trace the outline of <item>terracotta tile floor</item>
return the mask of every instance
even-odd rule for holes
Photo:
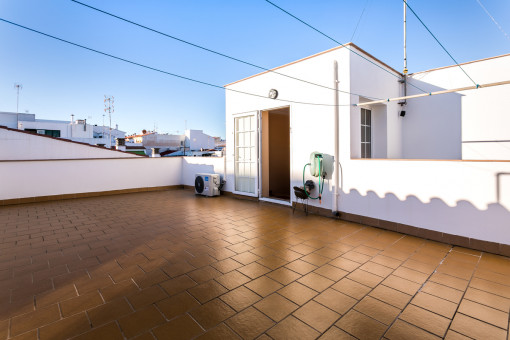
[[[123,339],[127,338],[148,339],[255,339],[340,339],[349,338],[372,339],[463,338],[508,339],[510,296],[510,259],[365,226],[311,215],[298,211],[293,215],[289,208],[222,197],[211,198],[197,197],[190,191],[172,191],[131,194],[12,206],[0,207],[0,339]]]

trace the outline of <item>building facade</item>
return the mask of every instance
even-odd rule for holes
[[[480,240],[504,239],[509,244],[510,236],[506,231],[510,224],[510,159],[510,130],[505,128],[509,124],[510,85],[486,87],[482,85],[510,79],[510,54],[463,64],[464,70],[481,85],[478,89],[430,96],[430,93],[474,85],[457,65],[408,75],[406,89],[402,81],[403,75],[355,45],[347,44],[283,66],[273,70],[320,85],[300,82],[271,72],[266,72],[226,85],[226,122],[227,144],[226,163],[227,191],[285,205],[294,205],[297,200],[292,187],[304,185],[304,180],[314,180],[315,187],[310,192],[309,204],[321,213],[348,216],[354,220],[378,226],[385,225],[396,230],[397,226],[406,226],[429,232],[459,235]],[[314,163],[313,152],[321,153],[326,171],[325,178],[312,177],[307,163]],[[426,97],[397,101],[391,99],[425,92]],[[239,93],[269,94],[267,98]]]

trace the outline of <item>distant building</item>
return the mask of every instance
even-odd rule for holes
[[[36,134],[21,130],[4,127],[0,127],[0,160],[34,160],[63,159],[118,158],[127,158],[140,157],[131,153],[120,151],[121,147],[117,146],[118,151],[71,140],[40,134]]]
[[[198,151],[204,149],[215,149],[215,138],[203,133],[203,130],[185,130],[186,142],[186,146],[187,150],[194,151]]]
[[[217,150],[221,150],[226,147],[226,140],[222,139],[220,138],[222,137],[213,137],[215,142],[215,147]]]
[[[118,126],[110,132],[109,127],[101,126],[94,126],[87,123],[86,119],[80,119],[69,121],[36,119],[35,114],[3,112],[0,112],[0,125],[13,129],[23,130],[24,131],[57,138],[61,138],[93,145],[102,145],[109,148],[115,145],[115,138],[124,138],[125,132],[118,130]]]
[[[143,130],[141,134],[126,136],[126,147],[128,151],[135,150],[139,151],[138,147],[142,146],[145,150],[145,155],[152,155],[152,149],[157,148],[162,156],[184,156],[182,155],[203,156],[216,155],[218,137],[212,137],[204,133],[203,130],[186,130],[184,134],[180,135],[168,134],[160,134],[156,132]]]
[[[110,131],[108,126],[103,126],[93,125],[93,138],[98,139],[98,141],[94,141],[93,145],[94,144],[100,144],[105,143],[106,148],[110,145],[115,145],[115,140],[118,138],[125,138],[125,132],[118,129],[118,125]],[[111,144],[108,144],[108,141],[110,138],[111,135]]]

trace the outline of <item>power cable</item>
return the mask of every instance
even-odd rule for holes
[[[406,5],[420,22],[432,36],[436,41],[443,49],[455,63],[473,83],[475,86],[479,86],[478,85],[466,72],[462,67],[441,43],[416,13],[409,5],[406,0],[403,0]]]
[[[18,24],[2,18],[0,20],[10,24],[42,35],[68,44],[115,59],[134,65],[151,70],[186,80],[208,86],[243,94],[267,99],[267,96],[260,95],[242,91],[228,88],[218,85],[195,79],[173,73],[149,66],[123,58],[115,56],[111,54],[78,44],[43,32]],[[319,106],[336,106],[335,104],[313,103],[296,101],[276,98],[273,100],[299,104]],[[337,106],[352,106],[349,104],[343,104]]]
[[[510,40],[510,36],[507,35],[507,34],[495,19],[481,2],[480,0],[476,0],[478,3],[489,17],[508,40]]]
[[[185,40],[157,30],[111,13],[89,5],[76,0],[70,0],[73,2],[83,6],[107,15],[117,19],[139,27],[148,30],[152,32],[194,47],[229,59],[264,71],[274,73],[288,78],[306,83],[312,85],[348,94],[362,96],[362,95],[334,89],[334,88],[319,84],[282,73],[273,70],[262,66],[257,65],[247,61],[242,60],[238,58],[230,56],[221,52],[219,52]],[[368,97],[371,98],[380,99],[382,98]]]
[[[361,21],[366,9],[368,4],[370,1],[371,0],[367,0],[359,18],[356,25],[352,35],[350,41],[353,42],[353,39],[358,29],[358,27]]]
[[[278,9],[295,19],[302,23],[313,30],[317,32],[325,37],[347,49],[351,52],[357,55],[379,68],[383,70],[389,74],[400,80],[401,78],[380,65],[369,59],[357,52],[351,49],[346,45],[341,43],[323,32],[297,17],[279,6],[268,0],[264,0]],[[409,83],[408,84],[425,93],[429,93],[413,84]]]

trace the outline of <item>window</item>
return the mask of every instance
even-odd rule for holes
[[[45,130],[45,135],[53,137],[57,137],[57,138],[61,136],[61,131],[59,130]]]
[[[371,158],[371,151],[372,147],[371,142],[371,110],[363,109],[362,107],[361,112],[361,158]]]
[[[53,137],[60,137],[61,135],[61,131],[59,130],[52,130],[34,129],[25,129],[25,131],[33,133],[45,135]]]

